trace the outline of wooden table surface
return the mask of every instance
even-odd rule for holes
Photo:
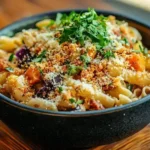
[[[12,22],[21,18],[46,11],[56,10],[61,9],[85,8],[92,7],[90,8],[95,8],[105,10],[118,11],[122,11],[124,10],[119,7],[118,9],[118,5],[112,4],[112,0],[110,4],[108,0],[0,0],[0,28],[4,27]],[[150,125],[144,128],[144,129],[132,136],[121,141],[107,145],[97,147],[92,150],[150,150]],[[35,145],[32,141],[28,142],[24,140],[21,136],[14,132],[5,124],[1,121],[0,122],[0,150],[43,150],[42,147]],[[134,0],[135,3],[136,0]],[[142,0],[143,3],[144,0]]]

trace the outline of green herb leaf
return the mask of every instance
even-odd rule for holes
[[[43,74],[43,70],[40,68],[38,68],[39,71],[42,76]]]
[[[128,38],[124,38],[122,39],[125,44],[126,45],[130,44],[129,43],[127,39]]]
[[[69,60],[65,60],[64,64],[69,64],[71,62]]]
[[[14,58],[14,54],[12,53],[9,58],[8,60],[11,62],[12,62]]]
[[[57,13],[56,20],[56,24],[60,24],[61,23],[61,19],[63,16],[63,14],[59,13]]]
[[[148,53],[148,49],[144,47],[141,45],[139,45],[140,51],[145,55],[149,54]]]
[[[40,55],[33,59],[32,61],[35,62],[41,62],[43,58],[44,58],[46,54],[46,50],[43,50]]]
[[[128,83],[127,86],[127,90],[128,88],[131,92],[133,88],[133,85]]]
[[[72,104],[76,102],[76,100],[72,98],[69,99],[70,103],[72,103]]]
[[[58,89],[60,94],[63,90],[63,89],[64,88],[60,87]]]
[[[55,24],[55,21],[51,19],[49,24],[48,24],[47,28]]]
[[[115,56],[113,52],[109,50],[110,51],[106,51],[104,54],[104,58],[109,59],[111,57],[115,58]]]
[[[83,100],[78,99],[76,102],[76,104],[83,104]]]
[[[14,72],[13,68],[9,67],[5,68],[5,69],[10,72]]]
[[[82,69],[82,67],[81,66],[69,65],[68,70],[68,75],[75,75],[79,73]]]
[[[98,46],[99,44],[99,48],[103,48],[105,46],[110,42],[108,39],[108,34],[106,28],[106,22],[107,18],[103,16],[98,16],[94,9],[89,9],[89,11],[81,14],[76,14],[78,13],[73,12],[69,15],[64,15],[61,17],[61,21],[60,26],[63,26],[64,28],[64,29],[61,34],[59,41],[62,43],[66,41],[71,42],[79,42],[82,46],[86,43],[83,43],[87,40],[91,40],[93,43],[97,43]]]
[[[85,55],[81,55],[80,58],[80,60],[84,62],[85,67],[89,64],[91,60],[89,56]]]
[[[72,103],[73,105],[73,103],[77,105],[82,104],[83,104],[83,100],[77,99],[79,100],[75,100],[74,98],[70,98],[72,99],[69,99],[70,103]]]

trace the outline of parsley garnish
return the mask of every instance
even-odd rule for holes
[[[75,103],[75,99],[71,98],[69,99],[70,103],[73,103],[71,104]]]
[[[47,27],[49,27],[55,24],[55,21],[51,19],[50,22]]]
[[[84,66],[87,67],[87,66],[90,62],[91,60],[89,56],[85,55],[81,55],[80,58],[80,60],[84,62]]]
[[[63,15],[64,14],[59,13],[57,13],[56,20],[56,24],[60,24],[61,23],[61,19]]]
[[[43,58],[44,58],[46,54],[46,50],[43,50],[40,55],[33,59],[32,61],[35,62],[41,62]]]
[[[110,51],[106,51],[104,54],[104,58],[109,59],[110,57],[114,57],[115,59],[115,56],[113,52],[109,50]]]
[[[8,60],[11,62],[11,60],[12,62],[14,58],[14,54],[12,53],[9,58]]]
[[[63,90],[63,89],[64,88],[60,87],[58,89],[60,94]]]
[[[69,99],[70,103],[74,104],[73,103],[77,105],[82,104],[83,104],[83,100],[78,99],[78,100],[73,99],[75,98],[71,98]]]
[[[64,28],[64,29],[61,34],[60,39],[60,43],[67,42],[65,41],[72,42],[79,42],[82,46],[86,43],[83,43],[87,40],[90,40],[97,45],[98,45],[99,48],[103,48],[105,46],[109,43],[108,36],[106,28],[106,20],[107,18],[103,16],[98,16],[94,9],[89,9],[89,11],[81,14],[78,14],[74,12],[71,12],[70,15],[63,15],[60,19],[60,26],[63,26]]]
[[[124,38],[122,39],[125,44],[125,45],[129,44],[128,40],[126,39],[128,38]]]
[[[5,68],[5,69],[10,72],[14,72],[13,68],[9,67]]]
[[[144,46],[139,45],[140,51],[145,55],[149,54],[148,53],[148,52],[147,48],[142,47]]]
[[[133,88],[133,85],[128,83],[127,86],[127,90],[128,88],[131,92]]]
[[[67,60],[63,63],[65,64],[69,64],[70,62],[71,61]]]
[[[39,71],[42,76],[43,74],[43,70],[40,68],[38,68]]]
[[[68,70],[68,75],[75,75],[79,73],[82,69],[82,67],[81,66],[69,65]]]
[[[76,104],[83,104],[83,100],[78,99],[76,102]]]

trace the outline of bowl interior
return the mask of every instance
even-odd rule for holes
[[[66,11],[63,11],[49,12],[25,18],[14,23],[0,30],[0,36],[3,35],[12,36],[16,34],[18,32],[22,31],[22,29],[36,28],[35,27],[35,23],[42,19],[47,18],[55,19],[57,13],[64,13],[68,14],[72,11],[70,10]],[[111,12],[105,11],[101,11],[97,10],[97,13],[106,16],[112,15],[116,16],[116,18],[120,20],[124,20],[128,22],[129,24],[130,25],[136,28],[141,34],[143,39],[142,39],[145,46],[150,49],[150,41],[149,43],[150,37],[150,25],[143,24],[142,21],[136,20],[132,18],[129,18],[119,14]],[[0,94],[0,98],[4,100],[8,103],[16,107],[26,110],[28,110],[36,112],[50,114],[50,113],[54,115],[66,115],[71,114],[72,117],[73,113],[68,112],[55,112],[44,110],[42,110],[23,105],[15,101],[12,101],[11,99],[4,96]],[[77,112],[76,112],[73,114],[81,115],[82,113],[83,117],[85,115],[90,115],[91,113],[96,115],[98,114],[109,113],[113,111],[117,111],[131,107],[139,104],[150,99],[150,96],[148,96],[144,98],[135,102],[130,103],[132,104],[123,105],[125,106],[120,106],[113,108],[109,108],[105,110],[99,111],[81,112],[83,113]],[[74,10],[77,12],[83,12],[88,10]]]

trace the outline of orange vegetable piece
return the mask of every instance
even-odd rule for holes
[[[30,67],[30,69],[29,67],[25,73],[25,76],[27,79],[30,85],[32,85],[39,82],[41,78],[41,76],[39,70],[36,68]]]
[[[132,67],[137,71],[144,71],[145,69],[145,60],[143,54],[135,54],[135,53],[129,57],[128,60],[131,67]]]
[[[3,59],[0,59],[0,72],[5,70],[6,66],[7,68],[8,66],[7,62]]]

